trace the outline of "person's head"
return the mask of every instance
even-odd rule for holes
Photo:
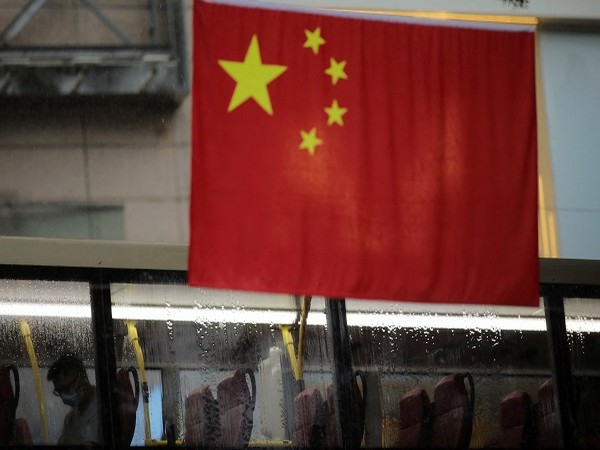
[[[81,359],[72,353],[65,353],[50,366],[46,379],[53,382],[54,388],[53,393],[61,398],[66,405],[72,406],[76,406],[80,404],[88,394],[90,385],[85,368]]]

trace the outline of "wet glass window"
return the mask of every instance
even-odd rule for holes
[[[99,403],[95,387],[95,349],[92,329],[89,287],[88,283],[43,281],[9,280],[0,280],[0,333],[2,337],[0,356],[0,416],[7,419],[0,422],[0,445],[80,445],[86,443],[101,443]]]
[[[332,383],[331,353],[328,345],[324,298],[308,299],[289,295],[261,294],[219,290],[199,289],[165,283],[155,285],[111,284],[112,311],[116,360],[119,370],[131,368],[127,379],[134,392],[139,389],[139,403],[135,404],[136,417],[131,430],[133,445],[175,444],[234,447],[246,445],[291,445],[295,442],[323,442],[328,418],[327,402],[328,390]],[[315,419],[320,431],[319,436],[311,436]],[[139,387],[133,381],[137,376]]]
[[[575,409],[577,414],[578,432],[582,446],[592,448],[600,445],[600,423],[596,420],[600,409],[600,379],[598,375],[600,368],[600,303],[599,299],[574,298],[567,298],[564,303],[569,348],[572,360],[572,369],[574,384]]]
[[[367,386],[365,446],[370,447],[388,447],[429,445],[439,447],[476,447],[493,446],[508,447],[526,442],[532,445],[536,440],[535,421],[539,392],[552,376],[543,306],[536,308],[494,307],[477,307],[462,305],[438,305],[347,300],[347,319],[352,345],[352,361],[355,369],[366,373]]]

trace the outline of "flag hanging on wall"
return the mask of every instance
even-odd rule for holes
[[[534,60],[534,33],[528,29],[493,29],[404,22],[349,15],[324,14],[198,1],[194,3],[191,220],[188,282],[195,286],[342,297],[427,302],[538,305],[537,157]]]

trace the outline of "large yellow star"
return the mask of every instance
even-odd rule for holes
[[[343,127],[343,115],[347,112],[347,108],[343,108],[339,106],[338,102],[335,98],[330,107],[325,107],[324,110],[328,116],[327,126],[330,126],[335,123]]]
[[[316,132],[316,127],[313,127],[308,133],[301,129],[300,133],[302,138],[302,142],[299,146],[300,149],[307,149],[310,155],[314,154],[316,146],[320,145],[324,142],[319,138],[317,137]]]
[[[257,36],[253,35],[243,62],[223,60],[218,61],[219,64],[227,74],[237,82],[228,107],[228,112],[232,111],[250,98],[254,99],[258,105],[262,107],[269,115],[273,115],[271,102],[267,85],[282,74],[288,67],[280,65],[262,64],[258,40]]]
[[[330,67],[324,71],[327,75],[331,76],[333,85],[336,85],[337,81],[341,79],[347,80],[348,78],[347,74],[345,73],[344,69],[346,65],[346,61],[337,62],[334,58],[330,58]]]
[[[325,44],[326,41],[321,37],[320,32],[320,27],[318,27],[312,32],[308,30],[305,30],[306,40],[303,47],[306,48],[312,48],[314,54],[318,54],[319,46]]]

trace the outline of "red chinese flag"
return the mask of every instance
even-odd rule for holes
[[[534,33],[521,29],[485,29],[388,21],[364,17],[331,15],[236,6],[200,1],[194,2],[193,137],[189,284],[208,287],[344,297],[430,302],[538,305],[537,168],[534,57]]]

